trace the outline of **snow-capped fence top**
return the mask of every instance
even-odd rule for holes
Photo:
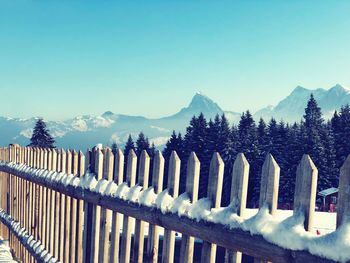
[[[187,161],[186,192],[179,195],[179,185],[181,161],[175,151],[171,153],[169,163],[167,189],[163,190],[164,158],[160,152],[156,153],[153,162],[153,171],[150,171],[150,158],[145,150],[138,159],[133,151],[129,151],[125,174],[123,153],[119,150],[114,153],[108,148],[95,147],[85,153],[66,150],[30,148],[13,145],[0,149],[0,204],[4,211],[0,215],[0,219],[8,228],[9,215],[22,227],[10,228],[10,245],[24,261],[29,262],[31,256],[47,262],[56,259],[63,262],[131,262],[158,262],[172,262],[176,259],[192,263],[195,251],[194,237],[202,239],[201,262],[215,262],[217,245],[227,248],[224,259],[228,262],[240,262],[242,252],[256,258],[276,262],[340,261],[345,262],[350,260],[350,241],[347,237],[350,233],[350,156],[345,162],[340,171],[337,219],[337,230],[327,235],[319,236],[312,232],[315,216],[315,203],[318,172],[309,155],[304,155],[297,169],[293,216],[283,220],[277,217],[277,206],[280,169],[272,155],[267,156],[262,168],[258,214],[250,218],[245,217],[249,170],[249,164],[243,153],[238,155],[233,166],[231,185],[231,204],[224,208],[220,207],[223,179],[224,164],[219,154],[214,153],[210,164],[207,197],[198,200],[198,191],[200,176],[200,163],[195,153],[191,153]],[[179,254],[175,254],[176,239],[174,230],[181,233]],[[26,249],[32,242],[38,249],[24,250],[24,242]],[[1,227],[0,234],[6,237],[7,228]],[[152,185],[148,187],[149,177],[153,178]],[[159,251],[161,239],[163,250]]]

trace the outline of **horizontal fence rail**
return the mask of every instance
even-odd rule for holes
[[[185,193],[179,193],[179,185],[181,161],[175,151],[171,154],[168,171],[167,189],[163,190],[164,159],[160,152],[155,154],[151,171],[150,158],[145,150],[139,157],[131,150],[128,156],[124,173],[124,157],[120,149],[113,153],[111,149],[94,147],[85,154],[76,151],[22,147],[15,145],[0,149],[0,204],[2,209],[0,219],[3,224],[0,229],[1,234],[10,239],[10,246],[24,262],[168,262],[194,262],[194,252],[201,248],[201,262],[214,262],[217,258],[217,246],[226,249],[224,262],[241,262],[243,253],[261,261],[282,262],[345,262],[350,260],[350,245],[340,238],[347,235],[350,215],[350,156],[345,162],[340,172],[337,220],[337,230],[330,234],[318,237],[311,232],[315,214],[315,203],[317,183],[317,169],[308,155],[304,155],[297,169],[293,216],[276,224],[276,217],[280,168],[271,154],[267,156],[262,168],[258,214],[248,219],[244,218],[248,186],[249,164],[243,154],[239,154],[234,162],[231,181],[231,204],[227,207],[220,207],[223,179],[224,163],[218,153],[214,154],[210,164],[207,197],[198,200],[198,191],[200,176],[200,162],[193,152],[187,161],[186,188]],[[40,244],[39,251],[29,244]],[[276,236],[271,233],[271,226],[275,226]],[[26,242],[30,236],[38,242]],[[38,258],[38,251],[47,258]],[[293,244],[287,239],[295,240],[299,245]],[[341,252],[333,254],[332,249]],[[150,187],[148,178],[152,178]],[[176,237],[176,231],[182,235]],[[202,240],[198,248],[198,239]]]

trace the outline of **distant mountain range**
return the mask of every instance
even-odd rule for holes
[[[157,119],[151,119],[140,116],[131,116],[118,114],[108,111],[99,116],[84,115],[63,121],[46,121],[51,133],[55,138],[57,147],[81,149],[83,150],[97,143],[101,143],[109,145],[115,141],[118,145],[123,145],[130,133],[135,140],[140,131],[144,132],[156,146],[163,146],[170,136],[173,130],[184,132],[192,116],[203,112],[207,119],[214,118],[216,114],[220,115],[224,113],[231,123],[236,123],[240,120],[241,113],[229,111],[224,111],[219,105],[209,98],[197,92],[192,99],[191,103],[174,115]],[[287,122],[301,121],[308,98],[312,92],[323,111],[325,118],[329,118],[333,115],[334,111],[340,109],[341,106],[350,103],[350,89],[344,87],[339,84],[328,90],[322,89],[311,90],[301,87],[295,88],[291,94],[277,104],[277,106],[270,106],[257,111],[253,116],[257,120],[261,117],[267,120],[274,116],[277,120],[282,119]],[[6,145],[10,143],[18,143],[24,145],[28,144],[37,118],[24,119],[14,118],[0,117],[0,145]]]

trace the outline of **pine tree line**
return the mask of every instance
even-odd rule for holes
[[[323,120],[321,110],[312,94],[306,106],[303,118],[299,123],[289,124],[282,121],[278,121],[272,118],[266,123],[262,118],[256,124],[249,110],[243,113],[238,124],[231,126],[224,115],[208,120],[201,114],[192,118],[184,134],[173,132],[163,151],[163,155],[165,159],[164,187],[166,187],[168,162],[172,151],[176,151],[181,160],[180,192],[185,191],[186,171],[186,165],[190,153],[194,151],[201,163],[199,197],[206,197],[210,161],[214,152],[219,152],[225,164],[222,205],[224,206],[229,204],[232,168],[237,154],[243,152],[250,164],[248,203],[248,207],[257,207],[260,189],[261,169],[267,154],[271,153],[281,168],[279,204],[284,205],[292,204],[294,191],[296,170],[303,154],[309,154],[319,170],[318,191],[331,187],[337,187],[339,169],[350,152],[350,140],[345,140],[350,137],[350,105],[343,106],[339,112],[335,112],[333,118],[327,122]],[[154,145],[150,146],[148,138],[141,131],[135,144],[130,134],[124,149],[125,157],[132,148],[139,157],[143,149],[151,156],[151,165],[155,151]]]

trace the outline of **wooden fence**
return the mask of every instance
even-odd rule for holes
[[[108,148],[94,148],[84,153],[69,150],[33,148],[12,145],[0,150],[0,218],[1,222],[0,233],[2,237],[8,238],[16,256],[25,262],[193,262],[195,253],[201,248],[200,262],[241,262],[242,253],[254,257],[256,261],[289,262],[333,262],[330,258],[324,258],[310,253],[307,249],[295,250],[278,246],[264,239],[262,235],[252,233],[239,227],[233,228],[221,222],[214,222],[207,218],[180,212],[181,205],[176,211],[166,207],[167,200],[172,200],[172,205],[179,199],[179,184],[181,160],[173,151],[169,161],[167,191],[163,191],[164,158],[160,152],[156,153],[153,163],[153,171],[150,171],[150,158],[145,150],[138,159],[132,149],[127,157],[127,166],[124,174],[124,155],[119,149],[115,154]],[[294,203],[294,216],[303,216],[305,231],[311,231],[314,219],[317,182],[317,169],[308,155],[304,155],[297,169]],[[262,173],[259,204],[261,209],[266,209],[273,217],[276,213],[277,207],[280,169],[272,156],[268,155],[262,168]],[[242,217],[245,211],[248,183],[249,165],[243,154],[238,154],[234,164],[232,173],[230,213]],[[208,209],[220,207],[223,180],[224,164],[219,154],[214,153],[210,165],[208,188],[206,201],[209,205]],[[342,167],[340,175],[337,221],[337,229],[350,221],[350,157]],[[195,205],[198,200],[198,188],[200,177],[200,163],[194,152],[187,161],[186,193],[181,193],[188,203]],[[223,259],[216,256],[217,245],[227,250]],[[195,246],[195,238],[202,241],[200,246]],[[176,232],[181,233],[181,237],[176,237]],[[148,186],[150,175],[152,184]]]

